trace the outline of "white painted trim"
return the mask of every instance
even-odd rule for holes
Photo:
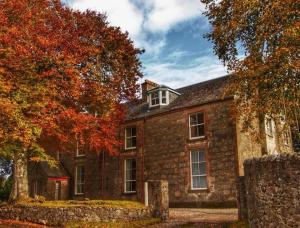
[[[136,147],[138,146],[132,147],[127,147],[127,128],[136,128],[136,137],[135,135],[136,141],[136,145],[137,143],[137,128],[135,125],[134,127],[132,126],[133,127],[127,126],[129,127],[125,127],[124,131],[125,129],[125,135],[124,133],[125,137],[124,140],[125,150],[130,150],[138,148]],[[133,138],[132,135],[131,138]]]
[[[194,188],[193,185],[193,181],[192,166],[192,158],[191,153],[192,155],[193,150],[190,150],[190,163],[189,161],[190,165],[190,176],[191,180],[190,178],[191,182],[190,181],[191,185],[191,190],[207,190],[208,188],[209,187],[203,188]],[[206,178],[206,184],[207,182],[207,165],[206,167],[206,174],[204,175],[194,175],[197,176],[205,176]],[[204,162],[198,162],[201,163],[206,163],[206,159]],[[206,153],[205,155],[205,160],[206,158]],[[204,152],[205,154],[205,149]]]
[[[195,113],[189,114],[188,120],[189,124],[189,139],[193,140],[196,139],[201,139],[205,138],[205,117],[204,115],[204,120],[203,124],[194,125],[192,126],[197,126],[204,125],[204,135],[202,136],[192,137],[191,134],[191,123],[190,118],[192,115],[196,115],[200,113],[203,113],[201,114],[205,115],[204,112],[199,112]]]
[[[77,169],[79,166],[84,167],[84,165],[76,165],[75,168],[75,182],[74,180],[75,186],[73,187],[75,187],[74,191],[75,195],[84,195],[85,194],[83,189],[83,193],[78,193],[77,190]],[[85,181],[82,183],[84,187],[85,184]]]
[[[76,157],[83,157],[87,155],[85,153],[81,154],[79,154],[79,143],[77,139],[76,142]]]
[[[126,178],[126,161],[129,160],[135,160],[135,158],[127,158],[129,159],[125,159],[124,162],[124,193],[136,193],[136,191],[126,191],[126,181],[127,183]],[[136,183],[136,180],[135,181]]]

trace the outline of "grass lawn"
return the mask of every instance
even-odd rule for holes
[[[78,206],[82,207],[86,206],[91,207],[105,207],[124,208],[144,208],[145,206],[141,203],[133,201],[117,200],[83,200],[81,201],[77,200],[57,201],[50,201],[38,202],[34,200],[27,200],[22,202],[18,202],[17,205],[37,206],[52,207],[78,207]]]
[[[152,218],[145,220],[132,221],[128,222],[130,221],[107,222],[83,222],[73,223],[71,222],[66,224],[65,228],[130,228],[145,227],[147,226],[156,224],[160,222],[161,220],[158,218]]]

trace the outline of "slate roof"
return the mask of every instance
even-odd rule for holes
[[[222,77],[202,82],[188,86],[176,89],[174,90],[181,94],[172,102],[166,106],[154,108],[149,108],[148,102],[143,102],[142,99],[137,100],[129,103],[127,105],[128,110],[127,115],[127,120],[132,120],[147,117],[153,115],[171,111],[175,111],[175,110],[204,104],[228,98],[230,97],[224,97],[225,89],[229,82],[229,76],[224,76]]]

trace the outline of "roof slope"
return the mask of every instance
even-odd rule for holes
[[[202,82],[188,86],[177,89],[174,90],[182,94],[168,105],[158,108],[149,108],[148,103],[144,102],[140,99],[136,101],[128,103],[127,106],[128,107],[127,120],[131,120],[145,117],[157,114],[184,108],[203,104],[223,99],[225,89],[229,82],[229,76],[224,76],[222,77]]]

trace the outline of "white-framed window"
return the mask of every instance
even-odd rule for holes
[[[165,90],[161,91],[161,104],[167,104],[167,92],[168,91]]]
[[[204,113],[194,113],[196,114],[191,114],[189,117],[189,129],[190,139],[201,138],[205,136],[204,115]]]
[[[150,104],[150,107],[153,107],[161,105],[168,105],[169,103],[169,91],[167,90],[158,89],[154,91],[153,91],[148,95],[149,99],[148,100]]]
[[[266,132],[268,136],[273,137],[274,135],[273,126],[274,128],[273,121],[271,118],[267,118],[266,121]]]
[[[151,106],[154,106],[159,105],[160,102],[158,101],[160,100],[159,97],[159,90],[152,92],[150,96],[151,96]]]
[[[127,159],[125,160],[124,169],[125,172],[124,177],[124,192],[127,193],[135,193],[136,191],[136,159]]]
[[[76,156],[78,157],[85,156],[84,147],[77,138],[76,141]]]
[[[77,165],[75,168],[75,194],[80,195],[80,194],[84,194],[85,175],[85,167],[82,165]]]
[[[137,140],[137,131],[136,127],[129,127],[125,128],[125,149],[134,149],[136,148]]]
[[[205,150],[199,149],[201,150],[192,150],[190,151],[190,155],[191,183],[191,188],[192,190],[196,190],[207,189],[207,176],[206,165]]]

